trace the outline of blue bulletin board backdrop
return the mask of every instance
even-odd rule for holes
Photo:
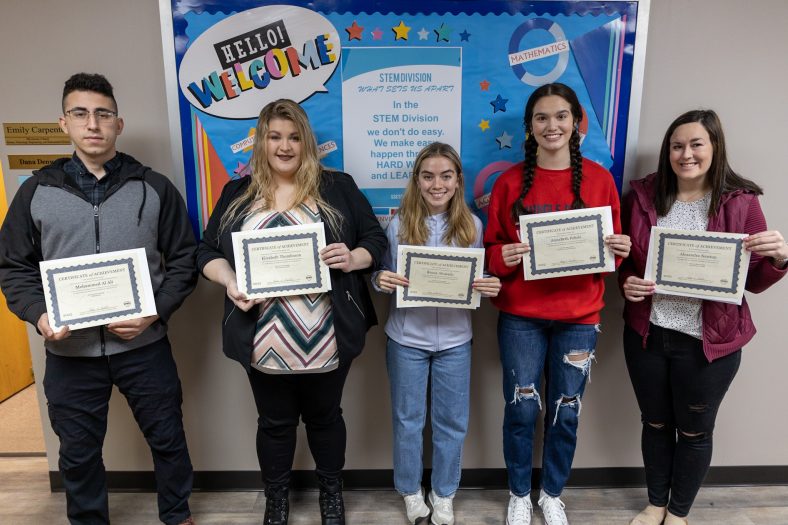
[[[183,174],[188,210],[196,233],[200,234],[225,181],[247,175],[256,115],[266,102],[284,96],[299,101],[308,113],[327,167],[351,173],[383,223],[396,209],[415,151],[431,140],[447,141],[460,151],[466,178],[466,200],[484,221],[491,186],[502,171],[522,159],[524,102],[538,85],[555,81],[566,83],[576,90],[584,110],[582,153],[610,170],[620,191],[625,178],[627,158],[634,156],[640,101],[649,2],[545,1],[468,1],[434,0],[389,2],[329,1],[267,3],[253,0],[159,0],[175,170]]]

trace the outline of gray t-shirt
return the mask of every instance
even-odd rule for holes
[[[702,300],[694,298],[655,293],[653,297],[650,319],[651,323],[661,327],[674,330],[702,339],[702,319],[701,312]],[[657,226],[661,227],[686,230],[698,230],[705,231],[708,224],[708,212],[712,193],[707,193],[703,198],[689,202],[675,201],[666,216],[657,218]]]

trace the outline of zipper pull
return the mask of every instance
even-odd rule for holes
[[[366,318],[365,314],[361,308],[352,296],[349,291],[350,290],[346,290],[346,294],[348,299],[356,308],[363,318]]]
[[[95,235],[96,237],[96,253],[100,253],[99,229],[98,222],[99,224],[99,208],[98,204],[93,206],[94,214]]]

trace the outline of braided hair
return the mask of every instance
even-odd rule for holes
[[[527,213],[523,204],[525,198],[533,184],[537,162],[538,144],[532,132],[531,127],[535,105],[541,98],[554,95],[562,98],[569,103],[574,122],[574,129],[569,140],[570,156],[570,163],[572,174],[572,190],[574,197],[571,209],[578,209],[586,207],[581,197],[582,169],[582,156],[580,150],[580,140],[579,125],[583,117],[583,111],[576,94],[570,87],[561,83],[550,83],[536,89],[529,98],[525,108],[524,123],[526,138],[524,145],[524,159],[521,191],[511,210],[512,218],[515,222],[519,222],[519,216]]]
[[[577,122],[576,122],[571,136],[569,141],[572,178],[572,190],[574,195],[574,199],[571,208],[574,209],[580,209],[586,207],[582,199],[580,189],[583,176],[582,173],[582,156],[580,150],[580,135]]]
[[[514,222],[519,224],[519,216],[526,213],[523,202],[533,183],[537,161],[537,154],[538,146],[532,133],[530,133],[528,124],[526,124],[526,138],[524,146],[525,156],[523,167],[521,192],[514,204],[511,212]]]

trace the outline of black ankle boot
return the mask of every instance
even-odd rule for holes
[[[331,478],[319,477],[319,485],[320,489],[319,498],[319,503],[321,515],[321,525],[345,525],[345,514],[344,503],[342,493],[342,483],[341,478]]]
[[[263,525],[287,525],[289,514],[289,505],[288,498],[289,490],[287,485],[270,485],[265,488],[266,504]]]

